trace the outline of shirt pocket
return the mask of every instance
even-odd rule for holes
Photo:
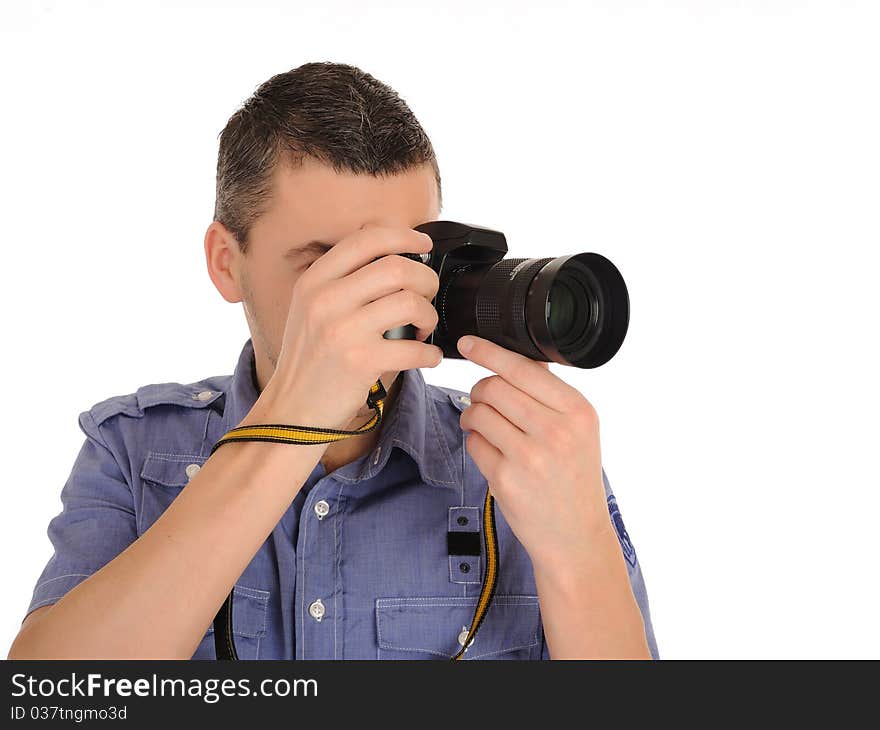
[[[267,632],[267,616],[270,591],[263,590],[236,584],[233,591],[233,636],[236,652],[240,660],[255,660],[260,658],[261,643]],[[212,623],[191,659],[198,660],[216,660],[216,651],[214,641],[214,629]]]
[[[144,460],[140,474],[141,480],[141,493],[137,511],[137,520],[138,534],[142,535],[155,522],[207,460],[208,456],[181,453],[149,452]]]
[[[376,599],[377,659],[420,659],[449,660],[460,650],[476,608],[478,597],[393,597]],[[538,595],[495,595],[476,635],[461,659],[514,660],[537,659],[536,652],[540,650],[539,642],[541,625]]]
[[[140,473],[142,494],[137,512],[138,535],[143,534],[162,514],[209,457],[184,453],[171,453],[149,452],[145,459]],[[236,584],[233,593],[233,634],[236,650],[240,659],[259,659],[261,641],[266,635],[267,614],[270,591]],[[213,623],[201,641],[192,659],[216,659]]]

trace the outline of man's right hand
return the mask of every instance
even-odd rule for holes
[[[261,396],[264,417],[274,422],[334,429],[344,428],[364,405],[370,389],[383,373],[437,366],[442,360],[442,349],[422,341],[434,331],[439,317],[431,303],[439,288],[439,276],[426,264],[393,253],[428,253],[434,245],[429,235],[410,229],[369,224],[342,239],[304,271],[294,285],[277,366]],[[411,323],[418,327],[417,340],[384,339],[383,334],[389,329]]]

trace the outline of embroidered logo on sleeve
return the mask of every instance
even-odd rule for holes
[[[621,545],[625,559],[634,567],[636,562],[636,554],[623,522],[622,517],[613,494],[608,497],[608,504],[609,512]]]

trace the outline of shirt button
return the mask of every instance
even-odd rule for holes
[[[463,625],[462,630],[458,636],[458,643],[462,646],[464,646],[468,633],[468,627],[464,626]],[[468,649],[473,643],[474,639],[472,638],[468,645]],[[467,649],[464,650],[467,651]]]
[[[314,510],[319,520],[328,514],[330,509],[328,502],[324,500],[319,500],[314,506]]]
[[[309,609],[309,614],[319,622],[320,622],[325,612],[325,608],[320,598],[310,604]]]
[[[459,396],[459,401],[467,405],[471,405],[471,400],[469,396],[463,395],[464,396]]]
[[[185,472],[188,478],[191,479],[201,468],[199,464],[190,464],[186,467]]]
[[[209,400],[212,396],[214,392],[206,390],[193,395],[192,398],[201,401],[205,401]]]

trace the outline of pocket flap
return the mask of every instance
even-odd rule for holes
[[[250,637],[261,637],[266,635],[266,626],[269,591],[251,588],[240,585],[235,585],[233,591],[233,604],[232,611],[233,631],[234,635]],[[212,624],[205,635],[213,635],[214,629]]]
[[[412,597],[380,598],[376,600],[377,639],[379,647],[387,650],[421,652],[451,658],[461,649],[459,638],[470,625],[477,605],[477,596],[469,597]],[[495,595],[475,637],[462,659],[474,659],[530,647],[539,643],[540,613],[537,595]]]
[[[201,455],[149,452],[144,461],[140,475],[143,480],[170,487],[184,487],[192,476],[186,471],[190,465],[196,465],[200,468],[209,457]]]

